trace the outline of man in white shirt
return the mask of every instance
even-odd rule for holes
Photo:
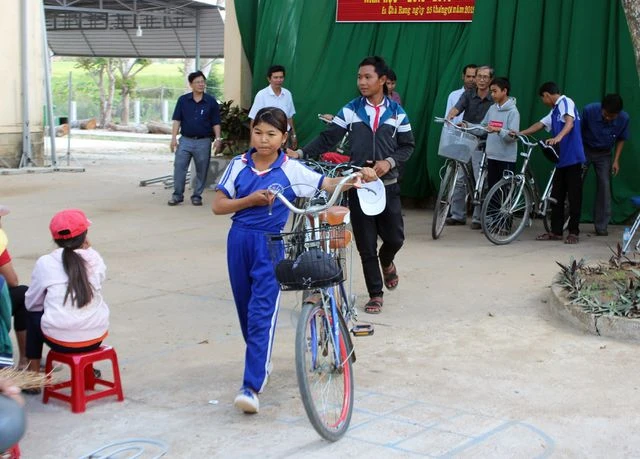
[[[273,65],[268,69],[267,76],[269,86],[259,91],[256,95],[248,116],[251,120],[251,127],[253,127],[253,121],[258,111],[265,107],[276,107],[282,109],[285,113],[288,119],[291,148],[297,149],[297,137],[293,120],[293,117],[296,113],[292,98],[291,92],[282,87],[285,79],[285,68],[280,65]]]
[[[468,64],[463,69],[462,75],[463,87],[455,90],[450,93],[447,100],[447,104],[445,113],[445,117],[455,105],[465,91],[474,87],[476,78],[477,65],[473,64]],[[464,111],[452,119],[451,121],[455,124],[462,122]]]

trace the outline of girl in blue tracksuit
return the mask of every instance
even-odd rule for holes
[[[327,178],[290,158],[282,151],[287,139],[287,117],[281,109],[266,106],[256,114],[251,134],[251,149],[231,161],[217,186],[212,208],[215,214],[232,214],[232,226],[228,234],[227,255],[229,278],[246,347],[244,377],[242,386],[233,404],[245,413],[257,413],[259,409],[258,393],[262,392],[267,381],[277,317],[280,288],[274,275],[273,266],[266,242],[265,234],[283,231],[288,217],[288,209],[267,190],[271,184],[279,184],[284,190],[284,196],[292,202],[298,196],[311,197],[318,188],[332,192],[341,178]],[[364,181],[371,181],[377,178],[373,169],[365,168],[361,171]],[[271,216],[268,208],[271,203],[272,207]]]

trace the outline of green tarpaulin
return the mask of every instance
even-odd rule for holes
[[[285,86],[292,91],[297,112],[295,117],[299,139],[302,146],[324,128],[317,119],[317,113],[335,113],[349,100],[357,95],[356,78],[358,63],[367,55],[382,55],[398,75],[398,88],[416,136],[416,150],[407,167],[402,185],[403,195],[417,198],[433,195],[439,184],[439,172],[443,161],[436,154],[442,125],[433,124],[433,116],[443,116],[448,93],[461,86],[462,67],[468,63],[489,64],[495,67],[496,75],[509,77],[521,116],[522,129],[543,117],[549,110],[538,100],[537,91],[541,83],[550,80],[557,82],[563,93],[574,99],[579,108],[590,102],[599,101],[606,92],[619,92],[631,117],[631,137],[623,151],[620,174],[612,179],[613,195],[613,222],[622,222],[635,212],[628,197],[640,194],[640,142],[635,135],[635,128],[640,120],[640,90],[630,36],[620,1],[613,0],[477,0],[473,23],[335,23],[336,2],[328,0],[235,0],[235,7],[245,50],[253,72],[253,94],[267,84],[265,73],[269,66],[276,63],[286,66],[287,72]],[[583,219],[590,222],[594,191],[594,180],[592,172],[585,185]],[[541,182],[551,167],[540,156],[531,162]]]

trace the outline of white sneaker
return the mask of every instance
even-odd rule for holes
[[[253,390],[246,388],[242,388],[237,395],[234,400],[234,405],[239,409],[245,413],[249,414],[253,414],[258,413],[259,409],[259,400],[257,394]]]

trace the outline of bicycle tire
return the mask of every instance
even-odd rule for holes
[[[481,223],[483,231],[488,240],[497,245],[505,245],[517,239],[529,222],[532,209],[532,201],[531,192],[524,181],[518,182],[511,178],[507,179],[503,178],[489,190],[483,204],[481,214]]]
[[[447,166],[444,176],[441,182],[436,201],[432,221],[432,238],[435,240],[439,238],[444,228],[449,210],[451,206],[451,202],[458,173],[458,165],[454,162],[450,161]]]
[[[339,321],[339,354],[343,366],[339,369],[335,368],[333,342],[330,336],[330,323],[321,304],[304,303],[297,327],[295,359],[298,384],[302,401],[309,420],[316,431],[323,438],[332,442],[339,440],[347,431],[352,416],[354,392],[353,381],[352,362],[349,357],[351,350],[346,339],[348,332],[345,327],[343,321]]]
[[[551,214],[552,212],[551,205],[548,205],[545,213],[542,217],[545,230],[548,233],[553,233],[551,225]],[[570,210],[568,198],[564,201],[564,215],[563,232],[567,230],[569,225],[570,218],[569,213]]]

